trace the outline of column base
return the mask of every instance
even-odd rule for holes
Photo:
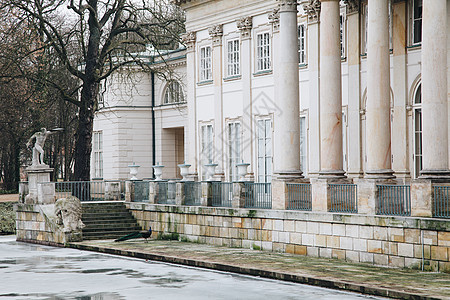
[[[304,177],[301,170],[295,170],[293,171],[278,171],[274,172],[273,178],[277,180],[292,180],[304,178]]]
[[[365,174],[364,178],[367,179],[392,179],[396,177],[392,174],[395,172],[391,169],[383,169],[381,170],[369,170],[365,172]]]
[[[435,182],[450,182],[450,170],[435,170],[425,169],[421,171],[420,170],[420,174],[419,179],[429,179]]]
[[[319,174],[319,178],[322,179],[333,179],[346,178],[344,170],[328,170],[324,171],[320,171]]]

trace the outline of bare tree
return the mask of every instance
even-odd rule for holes
[[[52,57],[52,61],[42,63],[63,65],[73,78],[77,78],[79,85],[71,90],[44,73],[33,78],[36,83],[48,85],[60,92],[60,98],[78,107],[78,122],[76,131],[74,176],[76,180],[90,180],[90,155],[92,147],[92,135],[94,114],[97,109],[100,83],[120,69],[129,67],[149,69],[151,66],[140,52],[150,45],[157,49],[170,49],[178,43],[178,38],[184,30],[184,16],[179,8],[170,4],[168,0],[156,0],[148,2],[132,0],[3,0],[0,10],[15,16],[14,24],[25,24],[38,34],[38,39],[30,41],[33,46],[22,61]]]

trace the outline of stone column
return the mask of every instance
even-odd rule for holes
[[[341,59],[339,21],[340,11],[339,4],[339,0],[321,0],[320,45],[320,140],[321,164],[320,177],[344,177],[343,164],[342,133],[342,102],[341,79]]]
[[[210,37],[212,38],[212,66],[214,90],[214,136],[215,134],[214,143],[215,161],[218,165],[215,178],[222,180],[224,179],[224,174],[226,163],[226,158],[224,150],[224,140],[227,136],[223,120],[223,108],[222,85],[223,74],[222,65],[222,47],[223,25],[215,25],[208,29]]]
[[[359,178],[363,176],[362,164],[361,141],[361,123],[360,121],[361,117],[360,113],[361,107],[361,91],[360,74],[361,70],[360,57],[360,27],[359,0],[346,0],[347,10],[347,41],[348,83],[348,123],[352,125],[348,127],[348,137],[349,141],[348,146],[348,167],[347,176],[355,178]]]
[[[380,0],[374,1],[372,0],[368,2],[368,35],[367,58],[367,83],[366,128],[367,154],[367,161],[366,178],[375,179],[392,178],[391,159],[390,108],[390,63],[389,40],[388,5],[389,0]]]
[[[298,55],[297,22],[297,2],[290,0],[278,0],[280,19],[280,32],[278,60],[276,82],[275,97],[278,110],[275,114],[274,119],[274,170],[275,176],[301,178],[299,144],[299,87]]]
[[[448,111],[447,76],[447,0],[423,0],[423,6],[422,31],[422,124],[423,134],[422,138],[423,150],[423,169],[421,172],[421,178],[441,178],[450,179],[448,151]]]
[[[291,181],[303,177],[300,167],[299,97],[298,43],[297,32],[297,1],[287,0],[278,0],[279,28],[279,39],[275,55],[278,61],[274,62],[275,78],[275,99],[278,110],[274,113],[274,174],[272,182],[272,189],[273,193],[272,206],[273,209],[285,209],[288,195],[284,193],[286,181]]]
[[[310,101],[309,116],[309,143],[308,147],[309,165],[309,173],[312,177],[317,176],[320,170],[320,137],[319,130],[320,126],[319,95],[319,20],[321,3],[317,0],[310,0],[305,4],[303,4],[303,10],[308,16],[308,65],[309,87],[309,98],[314,100]]]
[[[256,170],[255,165],[252,161],[254,150],[254,140],[252,136],[253,130],[253,121],[252,98],[252,82],[251,78],[252,70],[251,64],[252,54],[251,39],[252,17],[244,17],[237,20],[237,27],[240,32],[240,42],[241,64],[241,76],[243,99],[243,114],[242,118],[243,138],[243,149],[242,158],[244,162],[250,163],[250,168],[248,176],[252,180]]]
[[[188,32],[182,36],[182,40],[186,47],[187,83],[186,85],[187,95],[187,101],[188,117],[187,126],[185,129],[185,162],[192,165],[190,176],[196,178],[198,175],[198,164],[199,162],[197,158],[197,129],[196,106],[196,94],[195,90],[197,77],[196,76],[196,55],[195,50],[196,32]]]

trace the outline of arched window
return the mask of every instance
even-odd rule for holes
[[[413,113],[414,135],[413,139],[414,145],[414,175],[416,179],[419,176],[422,169],[422,119],[421,106],[422,108],[421,101],[421,83],[417,87],[414,98],[413,109]]]
[[[164,104],[180,103],[185,101],[183,91],[181,86],[179,82],[174,80],[171,80],[167,85],[164,96]]]

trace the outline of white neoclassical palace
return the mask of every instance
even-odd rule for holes
[[[236,180],[236,163],[249,163],[247,179],[258,183],[301,178],[357,180],[394,178],[401,183],[418,178],[449,178],[449,92],[447,58],[450,54],[448,21],[450,14],[450,3],[446,0],[313,0],[305,1],[283,0],[175,0],[186,12],[186,33],[183,38],[184,48],[156,57],[154,64],[162,70],[154,74],[136,72],[131,74],[133,84],[117,75],[106,85],[101,107],[96,114],[92,161],[92,178],[115,179],[129,179],[129,164],[140,165],[139,178],[152,178],[152,164],[165,165],[163,178],[180,178],[178,164],[189,163],[191,176],[204,180],[205,164],[217,163],[215,179],[225,181]]]

